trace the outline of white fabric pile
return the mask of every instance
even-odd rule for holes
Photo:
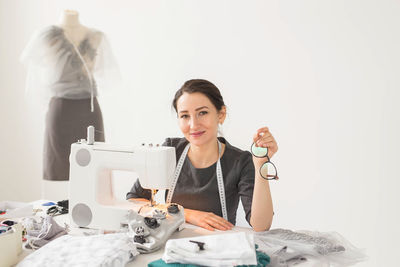
[[[29,255],[16,266],[19,267],[74,266],[80,266],[84,267],[91,266],[99,266],[103,267],[114,266],[124,266],[136,256],[139,254],[131,239],[124,233],[113,234],[86,236],[75,236],[65,235],[56,239]]]
[[[254,236],[243,232],[239,232],[235,233],[230,233],[189,238],[167,240],[164,254],[162,258],[166,263],[175,263],[194,264],[208,266],[224,266],[247,265],[257,265],[257,260],[255,251]],[[202,243],[204,243],[204,250],[200,249]]]

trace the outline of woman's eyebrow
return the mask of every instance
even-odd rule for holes
[[[207,109],[209,108],[207,106],[204,106],[200,107],[194,110],[196,111],[200,110],[204,108],[208,108]]]
[[[201,110],[201,109],[205,108],[210,109],[206,106],[201,106],[203,107],[196,108],[195,111]],[[185,110],[183,110],[179,112],[179,114],[183,113],[187,113],[189,111]]]

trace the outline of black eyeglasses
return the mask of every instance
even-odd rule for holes
[[[279,178],[277,174],[277,170],[275,166],[270,160],[268,156],[268,148],[261,147],[257,147],[254,142],[251,147],[251,152],[255,157],[260,158],[267,158],[267,160],[261,167],[259,171],[262,178],[263,178],[267,180],[278,180]]]

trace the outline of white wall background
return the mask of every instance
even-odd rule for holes
[[[143,142],[161,142],[166,136],[180,136],[175,117],[169,105],[174,93],[186,79],[205,78],[211,80],[221,89],[228,107],[229,116],[224,128],[225,135],[231,143],[243,149],[248,149],[253,132],[259,127],[268,125],[278,141],[279,151],[273,159],[282,180],[271,183],[275,212],[273,227],[339,232],[358,247],[365,248],[370,260],[357,266],[399,266],[395,254],[399,249],[399,184],[398,158],[400,129],[399,125],[400,75],[400,2],[385,0],[353,1],[345,0],[329,1],[313,0],[291,1],[163,1],[159,0],[149,1],[44,1],[0,0],[0,200],[30,201],[40,198],[41,166],[44,125],[44,115],[35,104],[24,99],[24,87],[26,71],[18,60],[21,52],[35,30],[57,22],[63,9],[74,9],[80,12],[82,24],[100,29],[108,35],[123,76],[124,85],[117,95],[103,96],[100,101],[104,117],[107,142],[121,144],[135,144]]]

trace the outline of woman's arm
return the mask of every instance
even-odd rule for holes
[[[272,199],[269,186],[269,181],[262,178],[258,171],[260,167],[255,164],[256,173],[254,187],[252,204],[251,208],[251,212],[250,223],[254,231],[258,232],[261,231],[269,230],[271,226],[272,222],[273,214],[273,206]]]
[[[250,223],[253,228],[256,232],[268,230],[270,229],[272,223],[273,213],[273,206],[271,194],[269,185],[269,181],[261,177],[260,173],[260,169],[263,164],[269,159],[265,158],[258,158],[253,156],[253,161],[255,169],[255,176],[254,187],[251,211]],[[270,158],[277,152],[278,148],[277,144],[274,138],[267,127],[265,127],[258,130],[253,139],[257,146],[262,147],[268,148],[268,158]]]

